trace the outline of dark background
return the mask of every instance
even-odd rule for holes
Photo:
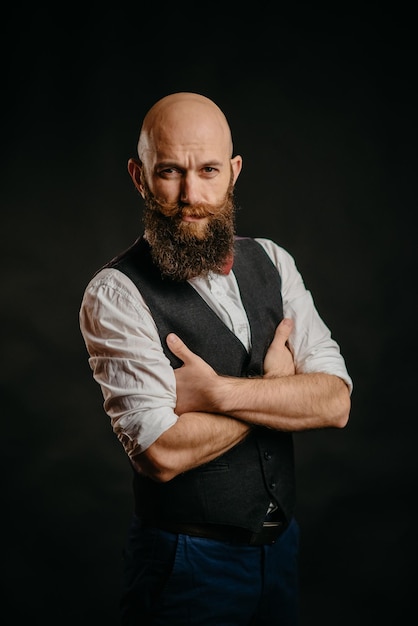
[[[131,510],[130,467],[103,411],[101,392],[92,379],[78,325],[78,311],[85,286],[94,270],[133,241],[141,229],[141,203],[125,169],[128,158],[134,156],[142,117],[155,100],[173,91],[192,90],[213,98],[226,113],[233,131],[236,153],[243,154],[244,166],[237,186],[239,234],[272,238],[292,252],[320,311],[339,343],[354,381],[351,421],[344,431],[316,431],[296,435],[298,515],[302,533],[301,554],[303,626],[399,624],[416,612],[413,581],[417,555],[415,508],[417,466],[416,453],[416,244],[415,240],[416,178],[416,59],[414,19],[400,2],[390,9],[375,1],[338,9],[296,4],[285,12],[280,5],[260,6],[161,4],[152,12],[140,4],[126,9],[92,4],[77,12],[67,6],[5,9],[2,42],[2,308],[2,371],[1,378],[3,491],[2,608],[12,612],[14,622],[41,619],[44,624],[117,625],[117,604],[122,546]]]

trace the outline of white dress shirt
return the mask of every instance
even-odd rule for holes
[[[110,419],[112,427],[129,456],[144,451],[165,431],[175,423],[176,387],[174,372],[163,351],[157,329],[149,310],[137,288],[129,278],[119,270],[106,268],[100,271],[87,285],[80,309],[80,326],[89,356],[89,362],[94,378],[100,386],[104,397],[104,408]],[[320,317],[292,257],[287,251],[270,240],[257,238],[281,274],[282,286],[283,313],[294,320],[294,328],[289,339],[289,345],[293,353],[297,373],[325,372],[341,377],[352,391],[352,383],[338,345],[332,338],[330,331]],[[188,281],[229,328],[236,334],[248,351],[252,346],[248,320],[242,304],[236,279],[232,270],[228,275],[211,274],[206,278],[196,278]]]

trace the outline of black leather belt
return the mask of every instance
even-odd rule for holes
[[[187,535],[253,546],[257,546],[269,544],[273,544],[284,531],[286,527],[285,522],[279,522],[274,525],[263,526],[261,530],[255,533],[249,530],[240,527],[212,524],[188,524],[172,522],[162,524],[153,522],[143,524],[146,526],[152,526],[169,532],[185,534]]]

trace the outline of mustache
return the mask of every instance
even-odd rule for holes
[[[181,209],[181,217],[192,217],[201,218],[210,217],[216,215],[217,211],[213,206],[208,207],[204,205],[191,206],[193,207],[188,206]]]
[[[201,203],[192,205],[188,204],[187,205],[177,202],[169,203],[160,201],[158,209],[165,217],[173,218],[192,217],[200,218],[211,217],[215,215],[223,208],[224,204],[223,202],[216,206],[212,204]]]

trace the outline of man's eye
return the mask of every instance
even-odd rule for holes
[[[166,168],[164,169],[159,171],[159,175],[162,177],[171,177],[179,174],[179,171],[175,168]]]

